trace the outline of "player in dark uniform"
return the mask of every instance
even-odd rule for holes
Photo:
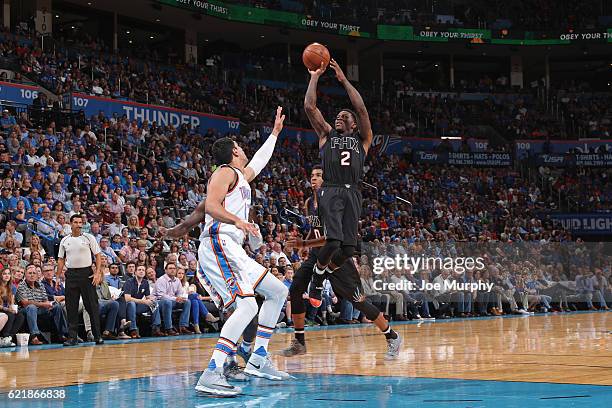
[[[309,294],[311,304],[316,307],[321,306],[322,286],[325,273],[332,273],[354,254],[357,243],[358,222],[362,206],[360,187],[365,159],[373,139],[373,135],[367,110],[360,94],[348,80],[336,61],[332,59],[329,65],[334,70],[338,80],[346,90],[354,110],[342,109],[336,117],[334,128],[326,122],[316,104],[316,91],[318,80],[325,70],[323,65],[315,71],[309,71],[311,76],[304,102],[304,108],[311,124],[319,137],[319,147],[326,179],[320,192],[320,213],[324,228],[326,238],[324,246],[319,250]]]
[[[317,247],[324,245],[326,238],[323,233],[319,217],[320,208],[318,193],[323,182],[323,169],[319,166],[315,166],[311,172],[311,183],[314,194],[306,201],[307,215],[311,228],[306,240],[290,239],[285,246],[299,248],[312,247],[308,258],[302,264],[294,276],[289,292],[291,301],[292,317],[294,324],[294,338],[288,348],[282,351],[281,355],[289,357],[306,353],[306,348],[304,332],[305,318],[305,306],[302,296],[307,289],[313,273],[313,268],[316,263],[319,250]],[[391,329],[383,314],[364,296],[359,274],[352,259],[347,259],[335,273],[327,275],[335,294],[340,298],[348,300],[381,330],[387,340],[388,348],[385,359],[393,359],[397,357],[402,343],[401,336]]]

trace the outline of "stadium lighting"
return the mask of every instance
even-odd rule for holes
[[[61,17],[57,14],[54,16],[57,18]]]
[[[148,38],[153,39],[154,39],[154,36],[151,36]]]
[[[154,21],[159,22],[160,22],[160,19],[158,18]]]
[[[127,29],[126,34],[130,34],[130,31],[128,30]]]

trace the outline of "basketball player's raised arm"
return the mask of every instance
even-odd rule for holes
[[[357,123],[362,139],[365,152],[367,153],[373,141],[373,134],[370,119],[362,97],[355,87],[349,81],[336,61],[332,59],[329,64],[335,72],[338,80],[344,87],[347,93],[357,116]]]
[[[193,212],[184,219],[184,221],[172,228],[167,229],[163,227],[159,227],[159,232],[161,237],[166,237],[174,239],[181,237],[185,235],[195,226],[199,223],[204,221],[206,213],[206,199],[205,201],[200,202]]]
[[[326,71],[322,63],[321,67],[315,71],[309,71],[311,76],[306,93],[304,103],[304,109],[311,125],[319,137],[319,147],[323,147],[332,128],[330,124],[326,122],[322,114],[316,105],[317,97],[316,93],[317,91],[317,84],[320,76]]]
[[[269,161],[273,153],[277,139],[283,128],[283,124],[285,117],[282,113],[282,107],[277,107],[277,108],[274,126],[272,132],[264,143],[254,155],[250,162],[244,169],[243,174],[247,182],[251,182],[263,169]]]

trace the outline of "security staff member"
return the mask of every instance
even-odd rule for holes
[[[103,273],[101,267],[102,256],[100,247],[93,235],[81,232],[83,221],[81,214],[74,214],[70,219],[72,233],[61,240],[59,248],[57,267],[58,282],[65,265],[67,266],[65,285],[65,298],[69,331],[69,338],[63,346],[73,346],[78,344],[78,318],[79,298],[82,297],[84,307],[91,319],[91,328],[96,344],[103,344],[104,342],[101,337],[98,299],[96,288],[103,280]],[[94,273],[92,267],[92,253],[95,257],[96,263],[96,272]]]

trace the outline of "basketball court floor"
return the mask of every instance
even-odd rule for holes
[[[0,407],[128,407],[132,408],[191,407],[401,407],[612,407],[612,312],[554,314],[525,317],[487,318],[416,323],[412,322],[393,325],[406,341],[398,361],[384,362],[385,340],[370,325],[334,326],[309,330],[306,335],[310,354],[289,359],[275,355],[277,366],[296,377],[288,383],[254,379],[244,387],[244,395],[231,399],[206,397],[196,393],[193,387],[201,371],[206,367],[217,335],[208,335],[107,342],[104,346],[87,345],[69,349],[54,345],[24,348],[0,349]],[[270,349],[279,350],[289,343],[290,330],[282,330],[274,337]],[[27,399],[13,397],[28,395],[24,390],[43,390],[47,398]]]

